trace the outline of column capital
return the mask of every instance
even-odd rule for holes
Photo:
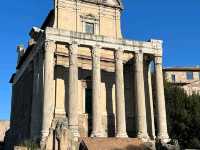
[[[78,51],[78,43],[76,42],[72,42],[69,46],[69,51],[70,49],[69,55],[77,55]]]
[[[155,56],[154,59],[156,65],[161,64],[162,64],[162,56]]]
[[[44,47],[45,45],[45,52],[50,52],[55,51],[56,47],[56,45],[54,41],[52,40],[46,40],[45,43]]]
[[[116,62],[123,61],[123,51],[118,51],[118,49],[115,53],[115,60]]]
[[[94,58],[100,57],[100,52],[101,46],[99,45],[96,45],[92,46],[92,51],[91,49],[92,55],[92,57],[96,57]]]
[[[135,59],[138,63],[139,62],[143,63],[144,55],[143,57],[143,52],[135,52]]]
[[[120,61],[121,60],[122,62],[123,58],[123,55],[124,51],[121,47],[118,49],[116,49],[115,54],[115,59],[116,61]]]

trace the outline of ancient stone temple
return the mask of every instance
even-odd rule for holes
[[[93,137],[90,139],[100,138],[105,139],[109,137],[116,138],[137,138],[143,141],[153,141],[156,137],[165,142],[169,140],[167,129],[162,67],[162,41],[153,39],[146,41],[125,40],[122,36],[120,22],[120,17],[123,10],[123,5],[121,0],[55,0],[54,4],[54,8],[49,14],[41,27],[33,27],[30,32],[30,40],[27,48],[20,46],[17,47],[18,57],[16,72],[11,78],[12,88],[12,103],[11,126],[6,136],[7,146],[11,140],[13,145],[17,145],[25,140],[32,140],[37,142],[45,149],[56,149],[57,146],[66,148],[69,143],[70,139],[75,142],[82,138]],[[155,80],[151,79],[151,71],[154,66]],[[152,81],[155,81],[155,87],[152,87]],[[153,108],[153,101],[155,105]]]

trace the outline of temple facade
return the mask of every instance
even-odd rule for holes
[[[127,40],[123,38],[121,31],[120,18],[123,8],[123,3],[119,0],[55,0],[54,4],[54,8],[49,14],[41,27],[33,27],[30,32],[30,40],[27,48],[20,46],[17,47],[18,57],[16,72],[11,78],[12,88],[12,99],[11,126],[6,137],[7,141],[12,141],[15,145],[25,140],[30,139],[38,142],[47,149],[54,149],[50,146],[49,141],[53,141],[58,132],[56,130],[61,123],[72,134],[74,142],[83,137],[97,137],[106,138],[110,137],[127,138],[138,138],[144,141],[152,141],[157,138],[165,142],[169,141],[167,129],[165,101],[163,83],[162,60],[162,41],[153,39],[146,41]],[[155,74],[155,80],[151,77],[152,67]],[[155,82],[154,87],[151,86],[154,80]]]

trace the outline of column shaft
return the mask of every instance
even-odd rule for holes
[[[124,89],[124,83],[123,66],[123,51],[120,49],[115,52],[115,81],[116,99],[116,125],[117,129],[116,134],[117,137],[127,137],[126,126],[125,108],[125,104]]]
[[[44,64],[44,94],[43,105],[42,122],[41,141],[41,145],[44,144],[49,133],[49,129],[51,125],[52,119],[53,121],[54,106],[55,102],[54,93],[54,52],[56,48],[55,43],[52,41],[46,41],[45,44]]]
[[[78,96],[78,60],[77,56],[78,50],[78,45],[77,43],[73,43],[73,44],[69,46],[69,110],[68,115],[69,123],[69,127],[71,131],[74,135],[76,137],[80,136],[79,135],[78,126],[79,114],[78,103],[79,105]]]
[[[150,60],[147,59],[144,67],[145,68],[144,73],[145,71],[145,85],[146,101],[147,123],[147,127],[148,133],[151,138],[151,139],[155,139],[155,131],[154,118],[153,101],[152,89],[151,72],[151,65]]]
[[[147,127],[146,116],[146,112],[145,97],[144,80],[143,63],[143,53],[136,53],[135,56],[135,79],[136,101],[137,119],[137,134],[138,138],[144,139],[148,139]]]
[[[92,53],[92,128],[92,137],[101,137],[105,135],[103,135],[102,126],[102,121],[101,104],[100,106],[101,102],[100,88],[101,86],[101,76],[100,59],[100,47],[98,46],[94,47],[93,46]]]
[[[169,139],[167,128],[166,113],[165,103],[164,88],[163,81],[162,64],[162,57],[160,56],[156,56],[155,59],[155,77],[156,85],[155,90],[156,88],[156,93],[157,107],[156,105],[157,113],[158,135],[157,135],[159,139],[160,139],[167,142]]]

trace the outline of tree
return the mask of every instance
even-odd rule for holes
[[[200,148],[200,95],[194,94],[190,96],[187,95],[185,91],[181,88],[176,86],[169,83],[165,83],[165,93],[166,101],[167,117],[169,134],[172,139],[176,139],[180,142],[179,143],[182,148]]]

